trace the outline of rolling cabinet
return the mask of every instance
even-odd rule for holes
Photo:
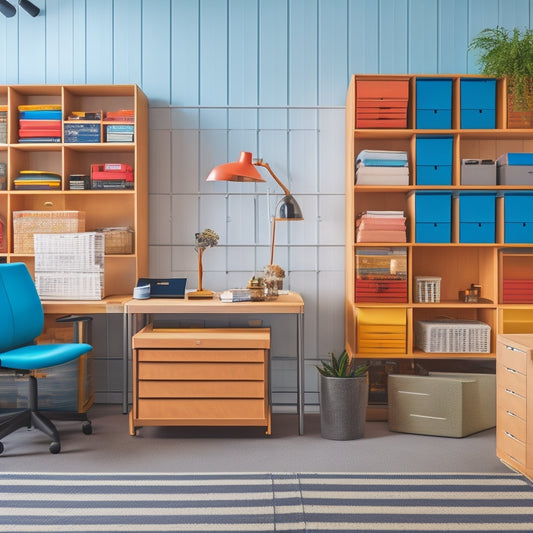
[[[346,103],[346,267],[345,344],[350,356],[365,359],[381,359],[385,366],[392,359],[407,368],[419,359],[495,359],[497,333],[533,333],[533,298],[513,302],[504,286],[525,280],[527,288],[533,281],[533,239],[529,229],[532,225],[524,209],[516,209],[515,203],[532,201],[533,185],[497,185],[495,178],[479,184],[477,174],[462,181],[463,159],[492,160],[507,152],[533,152],[533,129],[507,129],[506,80],[488,80],[482,76],[456,75],[354,75],[350,81]],[[404,302],[387,302],[379,299],[356,301],[357,253],[360,249],[406,246],[407,254],[407,272],[408,294]],[[441,317],[483,321],[491,327],[489,353],[426,353],[415,346],[414,322]],[[399,81],[408,81],[409,91],[406,127],[387,127],[386,122],[373,122],[369,128],[357,124],[359,83],[365,81],[387,83]],[[398,150],[408,152],[409,185],[357,185],[355,158],[362,150]],[[407,218],[407,243],[357,243],[355,230],[357,215],[368,210],[387,210],[404,211]],[[360,324],[365,328],[368,310],[390,318],[391,313],[405,318],[405,343],[398,343],[393,350],[370,350],[360,343]],[[421,276],[440,277],[440,302],[419,302],[415,296],[415,278]],[[459,291],[469,288],[472,284],[481,285],[481,299],[473,304],[459,299]],[[434,102],[431,96],[432,92],[438,95]],[[483,93],[477,100],[472,95]]]
[[[497,349],[497,415],[496,438],[497,456],[508,466],[532,479],[533,475],[533,398],[531,393],[533,386],[533,334],[507,334],[498,336]]]
[[[264,426],[268,436],[271,432],[271,420],[269,384],[269,364],[270,332],[269,328],[175,329],[155,331],[150,324],[133,336],[133,405],[130,414],[130,434],[135,436],[137,428],[145,426]]]
[[[107,227],[130,227],[133,231],[133,253],[106,254],[104,272],[104,296],[130,295],[139,277],[146,275],[148,270],[148,101],[143,92],[134,85],[17,85],[0,87],[0,105],[8,105],[8,127],[7,144],[0,146],[0,162],[7,162],[7,191],[0,191],[0,215],[6,218],[7,234],[7,251],[0,254],[0,260],[7,262],[23,261],[33,274],[34,268],[34,255],[14,253],[13,212],[26,210],[49,211],[75,210],[85,212],[85,232]],[[53,143],[18,143],[19,118],[18,105],[61,105],[63,129],[68,116],[74,111],[101,112],[102,118],[96,123],[101,130],[100,142],[67,142]],[[125,163],[134,169],[134,188],[115,190],[70,190],[68,177],[72,174],[90,175],[92,164]],[[134,142],[105,142],[106,112],[115,112],[126,109],[134,111]],[[61,190],[14,190],[13,180],[21,170],[42,170],[60,174],[62,178]]]

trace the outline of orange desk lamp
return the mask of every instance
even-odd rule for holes
[[[207,177],[207,181],[261,182],[265,181],[255,166],[264,167],[283,190],[285,196],[277,203],[272,230],[270,263],[273,264],[275,237],[275,227],[277,221],[286,221],[303,220],[303,215],[300,207],[295,199],[287,188],[279,179],[272,170],[268,163],[262,161],[262,159],[252,159],[252,152],[241,152],[238,161],[222,164],[214,168]]]

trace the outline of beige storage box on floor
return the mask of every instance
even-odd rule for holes
[[[428,376],[412,375],[388,375],[388,422],[390,431],[438,436],[462,437],[496,426],[496,380],[494,374],[462,373],[450,373],[430,372]]]

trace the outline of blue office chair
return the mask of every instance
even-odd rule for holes
[[[29,376],[29,384],[28,409],[0,417],[0,439],[23,427],[39,429],[53,440],[48,449],[53,454],[59,453],[61,448],[59,434],[55,426],[48,417],[38,410],[38,393],[37,380],[33,371],[69,362],[92,350],[92,346],[85,343],[35,344],[34,340],[41,334],[44,326],[44,314],[40,299],[31,276],[25,264],[21,263],[0,264],[0,372],[7,372]],[[0,441],[0,454],[5,449]],[[91,433],[85,429],[83,433]]]

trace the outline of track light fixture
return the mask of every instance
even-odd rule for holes
[[[33,17],[37,17],[39,15],[40,11],[38,7],[28,0],[19,0],[18,5]]]
[[[5,0],[0,0],[0,11],[4,16],[9,17],[13,17],[16,13],[16,9],[15,7]]]
[[[28,0],[19,0],[18,2],[19,6],[23,9],[33,17],[37,17],[41,11],[38,7]],[[13,17],[16,13],[16,9],[11,3],[6,0],[0,0],[0,11],[4,16],[9,17]]]

